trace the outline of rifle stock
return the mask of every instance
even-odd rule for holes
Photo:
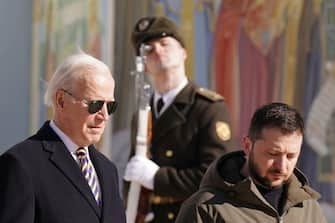
[[[144,73],[145,51],[149,50],[148,46],[142,44],[140,48],[140,56],[136,57],[136,72],[134,72],[136,79],[136,97],[138,101],[138,113],[136,143],[135,154],[139,156],[147,157],[148,151],[148,146],[151,140],[151,109],[149,103],[151,91],[150,86],[145,80]],[[143,223],[149,207],[149,196],[150,192],[146,189],[142,188],[140,184],[136,182],[131,182],[130,185],[127,198],[127,204],[126,215],[127,223]]]

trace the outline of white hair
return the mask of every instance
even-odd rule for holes
[[[55,72],[49,82],[44,96],[44,102],[47,106],[51,106],[54,110],[55,106],[55,97],[57,90],[62,89],[67,89],[67,90],[71,89],[73,82],[84,75],[111,75],[111,72],[106,64],[90,55],[83,53],[79,53],[73,55],[66,58],[64,62],[58,66]]]

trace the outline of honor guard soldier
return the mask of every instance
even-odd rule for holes
[[[151,100],[152,116],[152,139],[148,158],[133,156],[129,161],[126,168],[124,179],[128,181],[134,181],[139,183],[144,187],[152,191],[149,201],[151,214],[147,221],[163,223],[175,221],[182,202],[198,189],[201,180],[210,163],[230,149],[232,134],[231,136],[230,120],[226,104],[222,96],[210,90],[199,87],[187,79],[185,71],[185,61],[187,57],[187,52],[185,48],[185,42],[175,23],[165,17],[143,17],[137,22],[132,33],[132,40],[136,53],[139,54],[139,49],[142,43],[148,45],[150,50],[147,51],[145,68],[147,73],[151,78],[154,90]]]

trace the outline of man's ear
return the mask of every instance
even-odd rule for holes
[[[184,56],[184,60],[186,60],[188,56],[187,53],[187,51],[184,47],[183,50],[184,54],[183,52]]]
[[[252,147],[252,143],[249,137],[248,136],[244,136],[242,140],[242,146],[245,153],[247,156],[250,152]]]
[[[55,98],[56,96],[55,103],[56,101],[55,105],[56,103],[56,108],[63,108],[64,106],[64,95],[63,91],[58,90],[56,93],[56,94]]]

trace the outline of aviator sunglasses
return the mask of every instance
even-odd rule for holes
[[[106,102],[107,106],[108,115],[110,115],[116,111],[117,105],[118,105],[116,101],[111,101],[95,100],[91,100],[89,101],[84,99],[82,100],[78,100],[73,94],[68,91],[64,89],[60,89],[64,92],[73,98],[75,101],[83,103],[87,105],[89,114],[94,114],[101,110],[104,104],[105,104]]]

